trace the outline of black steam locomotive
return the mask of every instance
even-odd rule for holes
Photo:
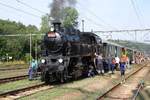
[[[42,72],[41,77],[42,77],[42,81],[44,81],[47,83],[54,81],[59,81],[63,82],[67,80],[69,79],[67,78],[77,78],[83,75],[87,75],[86,74],[89,70],[91,65],[96,71],[96,69],[94,65],[94,61],[95,53],[97,53],[101,51],[102,49],[102,41],[100,37],[91,32],[80,32],[79,30],[72,28],[63,28],[61,27],[61,23],[57,22],[58,23],[53,23],[54,27],[54,31],[51,31],[45,34],[44,39],[41,46],[42,50],[42,58],[40,67]]]

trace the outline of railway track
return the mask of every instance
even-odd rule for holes
[[[5,78],[0,79],[0,84],[4,84],[4,83],[16,81],[25,79],[29,76],[27,75],[20,75],[22,76],[17,76]],[[40,72],[38,72],[37,75],[38,77],[40,74]]]
[[[17,76],[13,77],[5,78],[0,79],[0,84],[4,84],[5,83],[19,80],[25,79],[29,76],[27,75],[20,75],[22,76]]]
[[[100,96],[96,99],[99,100],[103,100],[108,94],[109,96],[109,92],[110,93],[116,89],[123,84],[119,83],[117,84],[113,87]],[[137,70],[132,73],[125,78],[125,80],[127,80],[134,75],[140,71],[145,67],[148,65],[146,63],[145,65],[141,67]],[[116,97],[113,99],[119,99],[124,100],[125,99],[125,100],[130,98],[123,98]]]
[[[29,69],[27,68],[0,68],[0,71],[4,71],[13,70],[18,70],[25,69]]]
[[[40,84],[36,85],[34,85],[32,86],[19,89],[18,89],[11,91],[3,93],[0,94],[0,99],[8,98],[9,99],[15,99],[20,98],[26,96],[28,96],[36,92],[49,89],[52,89],[54,86],[47,85],[43,83]]]

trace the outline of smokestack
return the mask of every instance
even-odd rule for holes
[[[52,23],[54,27],[54,32],[57,32],[61,30],[61,22],[57,21],[55,21]]]

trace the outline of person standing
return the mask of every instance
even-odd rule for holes
[[[29,77],[29,80],[32,80],[33,79],[36,67],[36,64],[34,59],[33,59],[30,65],[28,73]]]
[[[121,78],[121,84],[125,82],[125,70],[126,58],[123,56],[121,56],[120,62],[120,66]]]
[[[102,74],[103,75],[104,74],[103,61],[102,53],[96,56],[96,66],[98,74]]]
[[[112,74],[114,74],[114,70],[115,66],[116,63],[115,58],[112,58],[111,68]]]
[[[32,80],[32,75],[33,71],[31,66],[33,65],[31,64],[30,64],[28,72],[29,78],[29,80]]]
[[[38,65],[38,61],[36,60],[34,60],[33,71],[34,78],[35,77],[37,77],[37,73]]]

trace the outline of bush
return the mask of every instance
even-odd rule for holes
[[[30,54],[29,53],[25,55],[25,62],[28,63],[30,62]],[[31,58],[32,60],[32,55]]]

